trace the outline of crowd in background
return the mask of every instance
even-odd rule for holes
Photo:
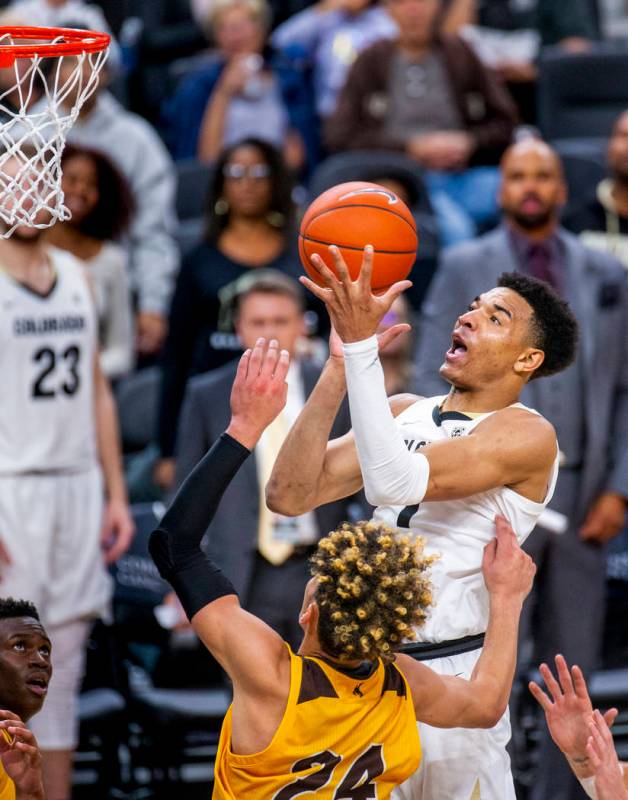
[[[373,180],[388,186],[408,203],[416,217],[421,241],[410,293],[396,302],[382,324],[411,321],[414,331],[382,355],[388,393],[444,394],[438,371],[456,315],[503,271],[520,271],[549,281],[571,304],[582,328],[580,354],[572,369],[534,384],[525,400],[555,425],[562,451],[562,482],[554,508],[566,519],[561,533],[540,526],[529,541],[540,572],[522,636],[522,669],[559,651],[590,674],[597,668],[627,666],[628,634],[621,620],[628,606],[626,509],[628,501],[628,360],[628,110],[628,94],[610,98],[603,80],[577,94],[589,58],[628,58],[628,5],[618,0],[423,0],[180,0],[13,0],[0,10],[0,25],[30,24],[108,29],[114,37],[110,58],[96,93],[85,104],[63,154],[63,192],[72,217],[47,231],[47,242],[84,262],[93,282],[102,368],[117,397],[127,485],[140,539],[147,504],[165,502],[228,423],[228,398],[237,356],[260,336],[276,338],[294,357],[284,425],[295,421],[327,357],[328,320],[319,302],[301,292],[297,238],[299,216],[313,194],[343,180]],[[370,510],[362,493],[293,520],[273,515],[264,507],[263,488],[282,439],[268,431],[231,486],[207,536],[207,549],[239,590],[243,604],[298,646],[298,611],[313,544],[342,520],[367,518]],[[165,652],[200,683],[219,680],[194,650],[175,599],[159,589],[144,622],[157,631],[150,641],[133,630],[130,660],[159,685],[159,665]],[[571,64],[582,123],[548,136],[542,98],[544,71],[563,58]],[[581,798],[562,761],[544,744],[530,799]],[[115,574],[146,581],[123,556]],[[337,436],[350,429],[348,408],[341,408],[336,424]],[[269,546],[269,529],[281,530],[282,547]],[[183,641],[183,662],[170,652],[174,640]],[[118,597],[117,622],[129,609]],[[157,624],[152,606],[168,610]],[[595,112],[606,102],[606,118]]]

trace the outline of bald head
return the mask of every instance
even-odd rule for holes
[[[548,235],[557,224],[561,208],[566,200],[566,188],[560,159],[554,150],[545,142],[534,139],[528,139],[517,143],[508,148],[502,157],[501,166],[502,178],[499,201],[505,216],[517,227],[531,234]]]

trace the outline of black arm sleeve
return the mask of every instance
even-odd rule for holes
[[[201,541],[214,516],[224,492],[242,464],[250,454],[249,450],[224,432],[217,441],[185,480],[157,529],[150,536],[149,551],[162,577],[170,583],[180,600],[189,620],[205,605],[222,596],[236,593],[231,583],[201,549]]]

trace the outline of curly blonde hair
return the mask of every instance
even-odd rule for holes
[[[432,602],[431,589],[427,573],[434,558],[424,556],[422,538],[414,539],[387,526],[371,522],[361,522],[356,524],[347,523],[321,540],[310,560],[312,574],[318,581],[316,599],[319,610],[319,637],[324,650],[336,658],[374,660],[378,659],[392,660],[402,641],[415,639],[414,627],[421,625]]]

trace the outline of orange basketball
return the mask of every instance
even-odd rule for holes
[[[369,243],[375,250],[371,285],[374,290],[384,290],[394,283],[407,277],[415,261],[418,239],[415,221],[408,207],[390,190],[377,184],[365,182],[348,182],[331,188],[323,193],[309,206],[302,220],[299,236],[299,253],[306,272],[313,281],[322,285],[320,276],[311,263],[309,258],[317,252],[330,268],[334,270],[328,247],[332,244],[338,246],[348,267],[351,277],[355,280],[359,274],[364,248]]]

